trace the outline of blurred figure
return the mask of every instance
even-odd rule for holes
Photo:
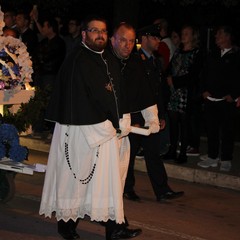
[[[181,43],[181,38],[180,31],[176,28],[174,28],[171,32],[171,37],[170,37],[172,41],[172,42],[176,48],[177,49]]]
[[[65,42],[66,46],[66,56],[77,46],[81,43],[81,24],[80,20],[76,17],[72,17],[69,19],[68,26],[68,35],[67,35],[64,37],[63,38]]]
[[[158,25],[159,32],[160,36],[160,42],[158,48],[156,52],[162,59],[163,63],[163,70],[164,72],[167,68],[176,49],[176,48],[171,39],[169,35],[169,25],[166,19],[162,18],[160,19],[156,19],[154,22],[154,24]]]
[[[12,9],[8,9],[4,10],[4,19],[5,27],[8,28],[16,29],[17,28],[16,25],[16,12]]]
[[[31,28],[30,30],[30,25],[31,19],[29,14],[25,12],[21,11],[17,13],[16,18],[16,26],[19,32],[19,37],[26,46],[30,56],[33,57],[34,57],[34,52],[36,49],[38,44],[38,40],[37,35]]]
[[[58,24],[55,19],[50,17],[51,18],[46,18],[41,26],[42,36],[43,34],[44,38],[38,45],[36,49],[36,57],[33,63],[35,77],[34,78],[34,83],[39,89],[39,90],[43,92],[47,97],[46,101],[48,102],[54,85],[56,80],[57,74],[63,61],[65,57],[65,43],[63,39],[58,35]],[[39,122],[32,126],[35,136],[44,131],[51,131],[47,138],[50,140],[52,135],[53,127],[53,123],[45,121],[45,113],[46,109],[42,109],[41,113],[39,117]]]
[[[18,38],[19,36],[19,34],[17,30],[10,28],[4,28],[3,31],[3,36],[7,37],[8,36],[15,37],[13,38]]]
[[[215,41],[217,49],[210,53],[205,63],[202,76],[203,90],[202,95],[204,99],[205,118],[207,130],[208,148],[208,158],[204,161],[199,162],[198,166],[205,168],[213,167],[217,167],[220,159],[220,171],[230,171],[231,167],[231,163],[233,156],[234,145],[235,127],[234,123],[236,111],[236,102],[240,92],[240,53],[239,48],[234,45],[234,32],[232,27],[227,25],[218,27],[215,37]]]
[[[66,51],[65,43],[63,39],[59,36],[58,31],[58,23],[54,18],[50,17],[43,20],[41,27],[41,31],[44,38],[38,45],[36,52],[36,60],[34,66],[36,78],[36,85],[42,89],[46,89],[51,90],[53,86],[56,76],[61,65],[65,57]]]

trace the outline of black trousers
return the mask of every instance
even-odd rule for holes
[[[204,104],[205,110],[205,119],[207,131],[208,147],[208,156],[214,159],[220,156],[222,161],[227,161],[232,160],[233,156],[234,143],[235,131],[235,124],[236,110],[235,103],[229,103],[225,101],[221,101],[215,102],[206,100]]]
[[[188,131],[187,118],[187,114],[174,111],[168,111],[169,120],[170,136],[170,147],[169,151],[173,154],[176,154],[179,139],[181,141],[180,154],[185,155],[188,143]]]
[[[58,232],[65,234],[71,233],[75,231],[77,227],[79,220],[78,218],[76,222],[71,219],[70,220],[66,222],[62,220],[61,220],[57,222],[58,226]]]
[[[168,184],[168,179],[166,171],[163,162],[160,157],[160,133],[155,133],[157,134],[152,134],[148,136],[143,136],[136,134],[129,134],[130,145],[131,147],[130,155],[130,159],[127,176],[125,184],[124,192],[133,191],[135,183],[134,168],[135,158],[137,153],[140,146],[143,148],[147,171],[154,192],[157,197],[171,190]]]
[[[110,240],[112,239],[111,236],[113,232],[123,229],[129,226],[129,225],[127,220],[125,216],[125,223],[119,224],[118,225],[115,221],[109,220],[106,222],[99,222],[101,225],[105,227],[106,236],[106,240]],[[70,220],[66,222],[62,220],[58,221],[58,231],[59,233],[68,234],[74,232],[75,232],[76,229],[79,221],[79,218],[75,223],[74,221],[70,219]]]
[[[200,140],[201,130],[202,124],[201,126],[202,116],[202,104],[200,101],[191,106],[187,113],[187,132],[188,140],[187,145],[197,149],[199,149],[200,145]]]

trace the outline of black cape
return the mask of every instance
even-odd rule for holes
[[[106,120],[110,120],[115,128],[119,128],[119,117],[121,117],[124,112],[127,112],[127,107],[125,106],[124,95],[121,94],[120,87],[120,82],[121,78],[119,65],[114,60],[112,55],[105,52],[101,54],[96,53],[80,45],[66,58],[58,74],[58,76],[47,111],[46,118],[48,120],[70,125],[83,125],[96,124]],[[111,87],[109,78],[111,78],[114,85],[114,89]],[[104,61],[107,61],[107,68]]]

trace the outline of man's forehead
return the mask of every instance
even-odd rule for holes
[[[88,27],[97,27],[106,28],[106,23],[104,21],[96,20],[92,20],[94,21],[90,21],[88,24]]]
[[[116,34],[118,37],[131,38],[135,38],[135,31],[132,29],[127,28],[123,26],[122,26],[117,30]]]

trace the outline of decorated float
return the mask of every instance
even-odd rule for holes
[[[10,124],[9,121],[4,121],[4,106],[11,106],[11,114],[12,118],[18,118],[13,123],[21,122],[21,114],[16,114],[18,109],[22,107],[24,103],[28,103],[34,95],[34,90],[29,83],[32,82],[32,74],[33,72],[31,59],[27,51],[26,45],[19,39],[9,36],[3,36],[3,29],[4,25],[3,16],[0,5],[0,202],[8,202],[13,197],[15,190],[14,178],[17,172],[28,174],[33,174],[33,171],[39,170],[39,166],[34,166],[24,163],[28,156],[28,149],[19,143],[19,129],[16,128],[15,124]],[[21,131],[30,125],[28,123],[24,122],[23,126],[20,130]],[[44,169],[40,169],[40,171],[44,171]]]

